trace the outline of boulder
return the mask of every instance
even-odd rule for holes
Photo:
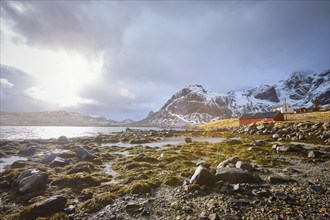
[[[47,154],[43,160],[41,160],[41,163],[43,163],[47,164],[52,162],[57,156],[57,154],[50,152],[52,153]]]
[[[24,179],[26,177],[30,176],[35,173],[38,173],[39,171],[35,169],[29,169],[24,171],[20,174],[19,174],[16,180],[17,185],[22,179]]]
[[[61,145],[69,143],[69,141],[67,137],[65,136],[60,136],[57,140],[58,144],[62,144]]]
[[[46,184],[48,178],[48,174],[44,172],[39,172],[39,171],[37,172],[23,175],[26,176],[20,180],[18,184],[19,192],[22,193],[26,193],[31,192],[38,189],[43,187],[47,185]]]
[[[31,146],[27,148],[19,151],[18,154],[18,155],[23,156],[32,156],[36,153],[37,149],[36,146]]]
[[[233,156],[235,157],[231,157],[221,162],[217,167],[218,168],[226,167],[227,165],[231,163],[234,164],[236,164],[239,160],[240,162],[240,158]]]
[[[95,157],[95,155],[91,154],[89,151],[82,147],[80,148],[79,148],[73,151],[77,154],[76,155],[79,159],[86,160],[93,160]]]
[[[47,217],[59,212],[63,212],[66,206],[67,201],[66,197],[60,195],[56,195],[56,196],[51,197],[39,204],[35,204],[28,207],[20,214],[20,219],[35,219],[39,217]]]
[[[206,169],[202,165],[198,166],[190,180],[190,183],[195,184],[210,186],[213,186],[216,182],[216,176],[207,169]]]
[[[252,175],[252,174],[244,170],[236,168],[227,168],[223,167],[217,169],[216,176],[217,180],[220,180],[225,181],[231,183],[262,183],[262,181],[260,177],[256,175]]]

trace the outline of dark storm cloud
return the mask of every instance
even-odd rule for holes
[[[10,23],[14,31],[23,36],[27,44],[40,47],[59,48],[80,52],[90,57],[102,54],[104,61],[103,74],[97,85],[86,88],[81,95],[98,101],[98,105],[86,106],[80,110],[91,114],[95,112],[109,116],[115,115],[122,119],[126,117],[138,118],[160,107],[174,92],[189,84],[202,84],[205,88],[220,92],[241,89],[261,83],[271,83],[285,78],[294,71],[299,70],[321,71],[329,68],[330,10],[329,1],[238,1],[162,2],[150,1],[146,2],[64,1],[29,1],[20,3],[25,10],[21,13],[8,3],[2,5],[4,19]],[[120,93],[121,88],[135,94],[136,98],[123,97]]]

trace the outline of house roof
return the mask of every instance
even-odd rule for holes
[[[253,118],[251,119],[260,118],[274,118],[277,114],[281,113],[277,111],[275,112],[267,112],[257,113],[245,114],[240,117],[240,119],[249,119]]]

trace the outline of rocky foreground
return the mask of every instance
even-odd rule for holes
[[[5,161],[14,156],[20,156],[19,160],[1,170],[0,177],[0,219],[172,219],[296,219],[330,219],[330,148],[329,144],[330,122],[324,123],[310,123],[281,126],[270,123],[255,124],[230,131],[176,131],[172,130],[156,131],[142,131],[128,129],[124,132],[92,137],[69,139],[63,136],[57,139],[39,140],[7,141],[0,142],[0,160]],[[161,142],[164,137],[186,136],[186,144],[151,147],[153,142]],[[222,143],[195,142],[194,137],[226,137]],[[118,147],[119,143],[130,143],[131,147]]]

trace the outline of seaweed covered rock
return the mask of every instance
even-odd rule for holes
[[[28,193],[38,189],[41,188],[45,187],[48,179],[48,174],[44,172],[41,172],[37,170],[26,170],[19,175],[16,181],[17,184],[18,182],[18,188],[20,193]]]
[[[79,148],[73,151],[75,152],[77,157],[82,160],[93,160],[95,157],[96,156],[91,153],[86,149],[82,147],[80,148]]]
[[[66,207],[67,200],[64,196],[58,195],[51,197],[44,201],[39,204],[34,204],[25,208],[20,215],[20,219],[24,220],[25,219],[35,219],[39,217],[47,217],[52,215],[56,213],[64,211],[65,205]]]
[[[202,165],[198,166],[190,180],[190,183],[195,184],[203,185],[212,186],[216,183],[216,176],[207,169],[206,169]]]
[[[18,154],[20,156],[33,156],[37,151],[37,147],[35,146],[30,146],[24,149],[19,151]]]

